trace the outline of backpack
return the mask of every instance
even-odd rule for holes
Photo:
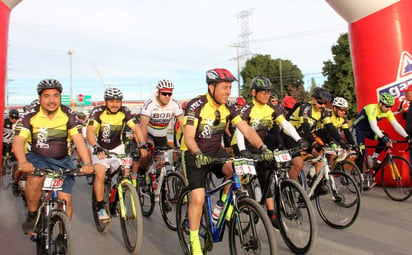
[[[299,102],[297,103],[296,103],[292,109],[288,112],[286,116],[286,120],[290,120],[290,118],[292,115],[296,110],[297,109],[303,104],[307,105],[305,106],[310,106],[310,103],[306,102]]]

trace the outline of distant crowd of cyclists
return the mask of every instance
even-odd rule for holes
[[[107,151],[125,155],[124,137],[126,128],[132,133],[135,144],[133,165],[127,174],[131,174],[134,179],[145,179],[146,169],[151,161],[154,146],[169,146],[168,134],[171,123],[176,123],[173,129],[175,146],[179,146],[184,175],[191,190],[191,198],[188,211],[190,226],[190,247],[192,254],[202,254],[199,236],[199,228],[205,196],[205,178],[210,170],[219,178],[228,177],[233,173],[232,164],[215,164],[209,166],[211,159],[236,156],[249,158],[258,153],[268,160],[272,159],[274,149],[286,149],[299,148],[316,158],[323,153],[325,146],[339,146],[344,149],[355,148],[366,156],[365,139],[377,140],[380,145],[371,156],[374,165],[379,166],[378,156],[385,146],[390,146],[393,140],[377,125],[380,120],[387,119],[393,127],[411,145],[412,138],[398,122],[391,110],[395,103],[394,97],[388,93],[381,93],[376,103],[366,105],[355,118],[351,127],[346,115],[349,105],[345,98],[333,95],[321,86],[313,89],[310,100],[298,102],[290,94],[280,100],[273,92],[273,86],[269,78],[262,76],[254,77],[249,84],[252,98],[248,103],[242,96],[230,101],[232,84],[236,79],[230,71],[220,68],[206,71],[206,89],[204,93],[180,105],[173,97],[175,86],[173,82],[165,79],[158,81],[154,96],[145,101],[139,113],[134,113],[123,104],[124,94],[119,88],[109,88],[104,91],[105,104],[94,108],[88,116],[77,114],[68,107],[61,104],[62,83],[54,79],[43,79],[37,86],[38,99],[23,108],[24,112],[20,113],[15,109],[10,110],[4,122],[3,139],[3,154],[12,152],[17,162],[13,192],[18,195],[18,181],[23,173],[30,173],[36,168],[61,169],[75,169],[70,153],[70,143],[74,144],[81,161],[81,168],[84,174],[95,174],[93,186],[98,208],[98,218],[103,221],[109,218],[103,201],[105,171],[117,169],[119,162],[107,158]],[[41,195],[42,177],[28,176],[25,191],[28,213],[21,227],[26,234],[32,232],[37,219],[37,208]],[[59,198],[67,202],[67,215],[71,218],[73,211],[71,195],[75,180],[69,176],[64,179],[63,190],[59,192]],[[296,180],[304,164],[302,153],[298,151],[292,155],[292,167],[289,173],[290,178]],[[270,170],[264,162],[257,162],[256,167],[259,182],[262,188],[266,187]],[[266,199],[267,214],[274,227],[278,229],[273,200],[270,194]],[[323,162],[315,162],[315,176],[322,167]],[[321,187],[317,195],[327,192],[327,187]],[[362,162],[358,160],[359,169],[363,169]]]

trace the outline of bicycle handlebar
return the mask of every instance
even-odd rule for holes
[[[27,173],[27,175],[40,176],[40,177],[43,176],[53,173],[59,176],[63,176],[61,175],[68,176],[74,176],[72,177],[80,176],[84,176],[84,175],[80,168],[70,169],[51,169],[39,168],[35,168],[33,172],[31,173]]]

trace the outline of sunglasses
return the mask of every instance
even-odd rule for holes
[[[213,123],[214,126],[216,126],[220,123],[221,115],[219,111],[217,109],[215,112],[215,119]]]
[[[159,93],[163,96],[167,96],[171,97],[172,95],[172,93],[162,92]]]
[[[346,112],[348,110],[345,108],[337,107],[337,111],[338,110],[342,112]]]
[[[383,103],[381,104],[387,108],[391,108],[393,106],[391,105],[387,105]]]
[[[317,102],[317,104],[322,105],[326,105],[327,102],[318,100],[316,100]]]

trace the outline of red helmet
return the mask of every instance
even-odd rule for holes
[[[282,105],[283,107],[292,109],[296,103],[296,100],[291,96],[285,96],[283,100],[282,101]]]
[[[244,106],[246,103],[245,99],[243,97],[240,97],[236,98],[236,105],[239,106]]]
[[[206,74],[206,82],[207,84],[223,82],[232,82],[236,80],[231,72],[225,69],[219,68],[215,68],[217,69],[212,69],[207,71]]]
[[[185,109],[188,103],[186,100],[185,102],[183,102],[181,106],[183,110]]]

